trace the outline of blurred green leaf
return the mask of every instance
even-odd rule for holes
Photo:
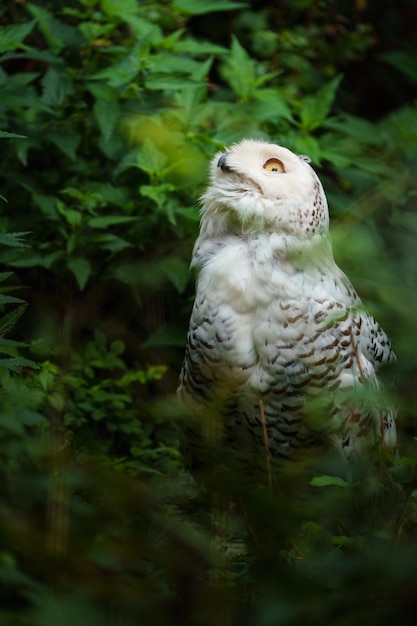
[[[134,222],[139,218],[119,215],[105,215],[101,216],[93,217],[88,220],[88,223],[91,228],[102,229],[108,228],[109,226],[129,223]]]
[[[311,478],[310,484],[315,487],[321,487],[334,486],[341,487],[345,488],[350,486],[348,482],[340,477],[335,476],[321,475],[323,476],[318,476]]]
[[[53,67],[49,67],[42,80],[43,91],[42,100],[46,105],[50,106],[63,105],[68,95],[73,94],[73,88],[69,79],[60,71]]]
[[[153,174],[160,175],[167,163],[167,157],[162,152],[157,149],[155,145],[150,139],[146,138],[143,143],[140,151],[137,157],[137,166],[152,176]]]
[[[4,26],[0,26],[0,53],[1,53],[18,48],[24,48],[23,41],[32,31],[36,23],[34,20],[23,24],[15,24]]]
[[[247,4],[243,2],[235,2],[227,0],[209,0],[203,4],[197,0],[174,0],[173,4],[173,8],[179,11],[179,12],[191,15],[200,15],[220,11],[227,11],[245,8]]]
[[[49,44],[53,53],[59,53],[65,46],[76,47],[82,44],[83,39],[77,29],[58,19],[47,9],[36,4],[28,2],[27,9],[36,20],[39,27]]]
[[[305,131],[313,131],[324,123],[330,111],[335,98],[336,92],[343,77],[340,75],[325,85],[313,96],[309,96],[303,99],[300,110],[301,127]]]
[[[80,290],[83,290],[87,283],[90,277],[92,272],[92,268],[89,260],[85,257],[80,256],[78,257],[73,257],[68,259],[67,264],[68,267],[75,277]]]

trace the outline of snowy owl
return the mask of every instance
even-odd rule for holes
[[[396,444],[396,428],[393,413],[378,396],[377,369],[395,358],[386,335],[377,322],[362,307],[361,301],[348,279],[335,263],[329,236],[329,218],[326,198],[320,181],[306,158],[278,145],[247,139],[216,155],[212,161],[209,187],[202,197],[202,216],[199,236],[194,247],[192,263],[198,274],[195,300],[192,312],[178,394],[185,416],[184,449],[192,470],[219,463],[240,462],[242,469],[254,467],[256,457],[282,463],[307,457],[322,449],[336,449],[342,458],[351,459],[379,446],[393,450]]]

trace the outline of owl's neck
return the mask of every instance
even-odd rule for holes
[[[215,236],[210,236],[202,229],[194,248],[192,266],[198,268],[202,267],[227,248],[234,250],[234,263],[239,263],[239,259],[252,259],[255,263],[273,264],[282,263],[296,271],[304,271],[309,268],[324,271],[328,268],[334,266],[333,252],[328,232],[320,232],[302,240],[292,234],[275,232],[230,232]]]
[[[316,227],[308,226],[308,227],[296,220],[282,220],[276,213],[263,211],[258,213],[254,212],[244,214],[219,205],[214,211],[203,212],[200,228],[200,238],[243,237],[251,238],[255,236],[268,235],[277,235],[290,244],[297,246],[297,241],[303,246],[317,235],[322,236],[328,234],[328,221]]]

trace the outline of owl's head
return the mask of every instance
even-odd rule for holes
[[[216,154],[211,165],[211,183],[202,198],[202,226],[209,235],[224,234],[231,232],[262,232],[269,231],[292,235],[302,239],[308,238],[318,233],[327,231],[329,222],[327,202],[322,186],[317,176],[304,157],[298,156],[283,147],[257,140],[246,139],[228,148],[225,152]]]

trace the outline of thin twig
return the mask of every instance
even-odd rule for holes
[[[264,405],[262,400],[259,400],[259,407],[262,429],[263,437],[263,441],[265,452],[266,464],[268,480],[268,486],[271,490],[272,484],[272,477],[271,468],[270,453],[268,437],[265,414]]]

